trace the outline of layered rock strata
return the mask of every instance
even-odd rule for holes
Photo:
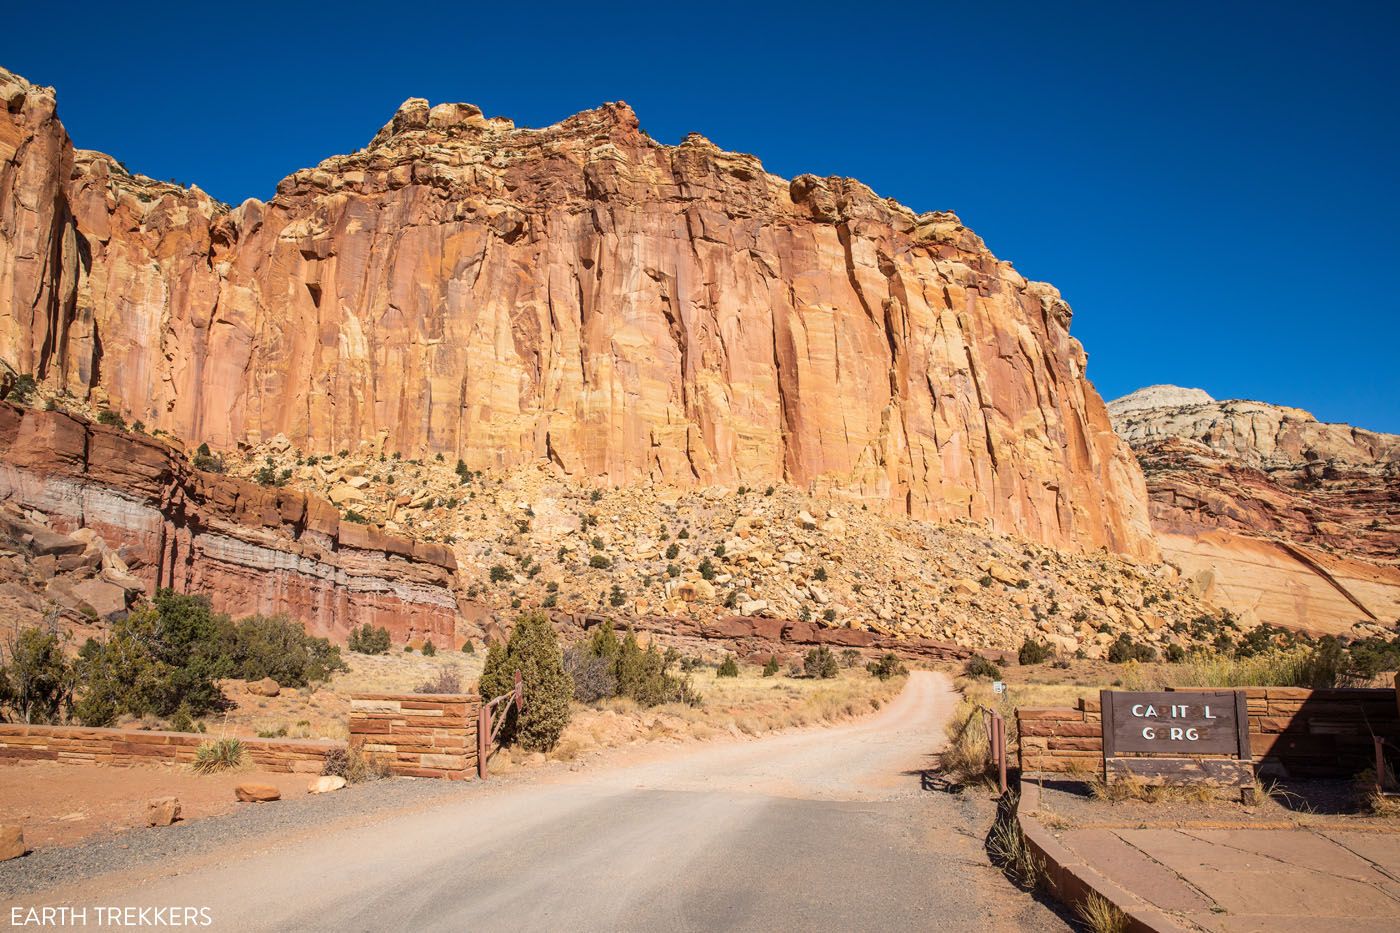
[[[153,591],[157,586],[210,596],[216,609],[238,615],[284,613],[302,622],[310,632],[343,641],[352,626],[368,622],[388,628],[397,643],[433,639],[440,645],[454,644],[457,609],[452,587],[457,562],[449,548],[383,533],[376,527],[349,522],[325,499],[290,490],[267,488],[230,477],[196,470],[163,441],[64,413],[0,404],[0,497],[19,509],[42,516],[58,534],[86,528],[113,548],[124,570]]]
[[[113,158],[72,148],[49,91],[0,71],[0,354],[19,371],[189,441],[226,449],[283,435],[306,452],[351,450],[460,458],[474,471],[547,459],[575,480],[621,485],[643,480],[686,486],[785,483],[918,518],[967,519],[1053,546],[1154,557],[1141,474],[1084,373],[1085,353],[1068,332],[1071,310],[1053,287],[1022,278],[949,212],[916,213],[847,178],[774,177],[752,156],[727,152],[695,134],[673,147],[651,140],[626,104],[608,104],[543,129],[521,129],[467,105],[408,100],[364,149],[288,176],[272,200],[226,207],[199,191],[131,175]]]
[[[1146,474],[1153,525],[1165,554],[1194,577],[1216,601],[1265,621],[1323,631],[1343,631],[1359,620],[1389,624],[1400,620],[1400,437],[1322,421],[1299,409],[1241,400],[1219,402],[1186,394],[1199,391],[1157,386],[1142,390],[1108,405],[1119,433],[1133,445]]]

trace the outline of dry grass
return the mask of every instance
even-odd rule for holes
[[[1014,793],[1004,798],[998,809],[998,815],[990,830],[986,841],[987,851],[993,863],[1003,870],[1014,883],[1026,890],[1034,890],[1045,880],[1045,866],[1043,860],[1032,850],[1026,841],[1016,816],[1019,800]]]
[[[1082,779],[1086,782],[1093,797],[1097,800],[1108,802],[1137,801],[1150,803],[1207,802],[1214,800],[1218,789],[1207,785],[1166,785],[1150,784],[1135,775],[1123,775],[1110,782],[1106,781],[1102,773],[1095,771],[1083,775]]]
[[[1071,684],[1055,684],[1007,683],[1004,693],[996,694],[989,682],[968,678],[960,678],[954,683],[964,696],[945,728],[949,743],[941,756],[941,770],[957,780],[967,782],[987,782],[994,776],[989,761],[989,742],[983,715],[978,707],[985,706],[1000,713],[1005,721],[1009,761],[1014,763],[1018,738],[1015,710],[1019,707],[1039,707],[1072,706],[1079,697],[1095,694],[1093,689]]]
[[[763,678],[757,669],[741,665],[739,677],[718,678],[713,669],[692,672],[691,679],[704,700],[698,708],[675,703],[645,709],[626,698],[611,698],[590,706],[576,704],[572,720],[549,758],[569,761],[591,751],[647,741],[678,741],[703,740],[721,736],[755,736],[787,728],[832,723],[878,710],[904,688],[906,678],[896,677],[884,682],[859,669],[844,669],[834,679],[792,679],[781,676]]]
[[[1125,933],[1128,923],[1128,918],[1119,908],[1096,892],[1091,892],[1077,905],[1076,912],[1086,928],[1094,933]]]

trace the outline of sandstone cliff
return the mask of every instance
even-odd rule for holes
[[[289,490],[270,490],[242,480],[195,470],[164,442],[56,411],[34,410],[0,402],[0,498],[57,533],[70,532],[84,544],[98,537],[105,543],[99,568],[111,578],[92,583],[92,595],[77,586],[77,601],[48,589],[61,605],[87,606],[89,616],[121,610],[103,591],[123,588],[134,575],[136,589],[160,586],[209,595],[216,609],[234,614],[289,613],[313,633],[343,641],[352,626],[366,622],[387,627],[398,642],[433,640],[453,646],[458,612],[453,588],[456,563],[450,548],[411,540],[347,521],[326,500]]]
[[[1346,425],[1322,423],[1303,410],[1241,400],[1215,402],[1200,391],[1151,386],[1109,404],[1117,431],[1134,446],[1146,474],[1153,525],[1165,554],[1198,580],[1218,602],[1268,622],[1337,632],[1362,619],[1390,623],[1400,619],[1400,436],[1372,432]]]
[[[0,356],[50,385],[185,439],[226,449],[283,435],[303,450],[441,454],[482,470],[548,460],[573,479],[614,485],[646,480],[681,486],[781,482],[918,518],[968,519],[1050,545],[1154,557],[1141,474],[1084,373],[1085,353],[1068,332],[1070,309],[1051,286],[1024,280],[949,213],[916,214],[849,179],[771,176],[754,157],[726,152],[696,135],[673,147],[650,140],[625,104],[608,104],[543,129],[520,129],[467,105],[407,101],[365,148],[284,178],[272,200],[227,208],[200,192],[133,176],[109,156],[74,150],[56,114],[53,93],[0,70]]]

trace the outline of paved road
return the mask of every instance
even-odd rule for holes
[[[1056,915],[1013,889],[985,860],[981,841],[986,825],[972,802],[921,790],[918,770],[925,766],[956,697],[943,675],[918,671],[900,696],[875,716],[839,727],[786,733],[774,737],[641,752],[631,760],[525,782],[501,782],[395,819],[339,828],[272,850],[236,852],[220,862],[92,900],[106,903],[208,906],[217,930],[378,930],[668,930],[1066,929]]]

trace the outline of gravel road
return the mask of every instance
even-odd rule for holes
[[[179,849],[154,856],[133,849],[97,852],[78,874],[59,875],[60,855],[47,867],[36,852],[13,878],[0,865],[0,890],[12,899],[2,906],[39,904],[206,907],[216,930],[712,930],[1067,929],[1057,915],[1016,890],[987,862],[982,847],[988,809],[974,800],[922,791],[920,779],[957,697],[945,675],[916,671],[905,690],[878,714],[840,726],[783,733],[762,739],[641,750],[595,767],[482,785],[447,787],[444,782],[388,782],[331,806],[313,797],[299,814],[268,806],[190,825]]]

